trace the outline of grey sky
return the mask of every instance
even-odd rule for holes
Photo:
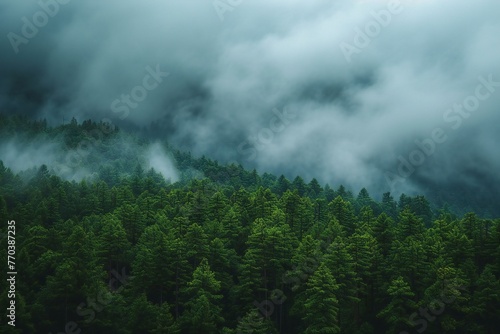
[[[332,184],[344,183],[356,189],[365,186],[379,192],[391,190],[386,180],[387,172],[398,173],[399,155],[407,159],[417,147],[414,141],[428,139],[435,128],[442,128],[447,137],[414,173],[391,189],[396,193],[403,191],[424,191],[430,187],[464,184],[481,189],[499,186],[500,155],[498,151],[500,86],[455,130],[456,121],[443,119],[445,112],[474,93],[481,77],[500,82],[500,3],[496,0],[463,1],[440,0],[403,1],[387,24],[380,24],[369,43],[347,60],[340,46],[346,43],[354,46],[358,28],[363,32],[375,22],[373,12],[387,11],[390,1],[337,1],[259,0],[221,1],[230,9],[221,14],[221,7],[215,8],[213,0],[129,1],[70,1],[59,9],[27,44],[20,44],[17,54],[7,36],[12,32],[22,37],[23,17],[33,22],[33,16],[42,9],[37,2],[0,0],[0,111],[5,112],[28,112],[58,125],[64,119],[106,118],[145,127],[156,121],[165,129],[165,136],[175,145],[225,161],[237,161],[260,170],[319,179]],[[122,119],[110,109],[112,102],[142,84],[149,67],[157,67],[170,74]],[[268,131],[275,115],[272,110],[286,108],[296,116],[285,126]],[[248,141],[248,136],[256,136],[266,143],[257,148]]]

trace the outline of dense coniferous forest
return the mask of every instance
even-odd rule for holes
[[[15,219],[17,280],[16,285],[16,328],[5,329],[6,333],[297,333],[497,333],[500,314],[500,219],[485,218],[479,213],[457,214],[452,205],[439,208],[422,196],[382,194],[382,201],[375,201],[366,188],[355,193],[341,185],[322,185],[315,179],[289,178],[245,169],[239,164],[224,165],[205,157],[196,157],[161,143],[178,170],[177,179],[165,179],[156,169],[146,169],[140,152],[152,143],[104,123],[72,121],[59,127],[49,127],[45,121],[30,121],[24,118],[0,116],[0,142],[14,141],[28,145],[44,142],[57,143],[63,148],[60,161],[15,172],[0,161],[0,191],[1,249],[7,249],[7,222]],[[0,305],[7,305],[8,287],[3,279]],[[2,263],[8,262],[6,252],[2,251]],[[68,154],[79,151],[78,155],[67,158]]]

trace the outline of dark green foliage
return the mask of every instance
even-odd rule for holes
[[[192,279],[187,285],[183,292],[186,296],[188,301],[185,303],[186,310],[180,320],[187,332],[195,334],[200,333],[218,333],[217,328],[225,321],[221,314],[221,308],[218,303],[222,297],[219,293],[221,289],[221,282],[216,280],[215,275],[211,270],[206,259],[203,259],[201,263],[196,269],[193,274]]]
[[[356,197],[343,186],[322,185],[314,178],[308,184],[299,176],[289,179],[245,170],[242,166],[233,164],[226,166],[205,157],[195,158],[189,153],[174,150],[166,143],[161,144],[171,151],[179,171],[179,181],[172,183],[150,168],[146,169],[139,155],[148,143],[114,129],[103,132],[105,124],[86,121],[80,125],[75,120],[56,128],[49,128],[45,121],[33,122],[21,118],[0,116],[0,138],[4,139],[16,133],[25,140],[61,140],[68,153],[101,128],[102,136],[93,149],[102,159],[87,154],[78,163],[96,174],[69,182],[66,168],[61,162],[14,173],[0,161],[0,240],[2,250],[7,249],[7,220],[16,219],[16,260],[19,268],[16,288],[18,330],[2,328],[2,333],[62,333],[72,320],[85,333],[365,333],[417,332],[425,329],[427,333],[497,333],[500,305],[500,220],[472,213],[457,218],[446,208],[437,213],[425,197],[401,195],[397,204],[390,193],[383,194],[380,204],[363,188]],[[6,306],[8,290],[2,285],[0,300]],[[3,250],[2,263],[8,262]]]
[[[304,333],[309,334],[317,334],[321,333],[328,334],[333,334],[340,333],[340,329],[338,317],[339,307],[339,303],[336,295],[339,287],[327,266],[321,263],[318,268],[306,284],[307,288],[305,291],[305,300],[302,319],[303,317],[305,329]]]
[[[398,333],[404,330],[410,326],[410,322],[408,319],[408,315],[416,308],[416,304],[412,300],[414,294],[411,290],[407,282],[400,276],[391,282],[387,291],[391,301],[377,316],[385,319],[388,325],[389,332]]]

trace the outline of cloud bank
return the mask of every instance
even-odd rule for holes
[[[475,94],[481,78],[500,83],[500,18],[500,3],[495,0],[463,1],[334,1],[320,0],[312,2],[294,0],[252,1],[153,0],[149,1],[66,1],[14,2],[0,1],[1,62],[0,67],[0,111],[8,113],[29,113],[35,117],[45,117],[53,124],[60,124],[63,119],[109,119],[118,125],[150,129],[178,147],[226,161],[237,161],[248,167],[290,176],[314,177],[334,185],[344,183],[356,189],[364,186],[379,192],[391,190],[395,193],[432,191],[437,188],[456,189],[463,187],[498,195],[500,158],[498,154],[500,87],[493,85],[494,91],[467,115],[448,111]],[[410,163],[411,154],[438,128],[442,130],[447,140],[436,145],[434,151],[409,175],[399,172],[402,157]],[[154,89],[141,90],[148,74],[157,67],[168,74]],[[13,44],[10,33],[23,37],[26,22],[40,24],[34,37]],[[117,99],[129,107],[127,113],[114,111],[110,105]],[[51,3],[53,16],[47,15],[46,25],[38,12]],[[276,120],[276,110],[295,115],[287,122]],[[388,175],[396,175],[398,182],[388,182]],[[458,116],[462,117],[460,126],[455,128]]]

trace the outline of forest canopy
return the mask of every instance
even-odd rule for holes
[[[329,185],[297,176],[293,179],[245,169],[239,164],[225,164],[177,150],[164,142],[154,142],[103,123],[89,120],[79,124],[74,120],[57,127],[19,117],[0,116],[0,143],[5,143],[0,158],[0,212],[2,249],[7,249],[7,223],[15,220],[18,270],[16,289],[17,327],[4,333],[78,332],[101,333],[414,333],[495,333],[500,315],[500,220],[474,208],[465,214],[461,203],[437,204],[420,195],[405,195],[395,198],[387,191],[377,202],[365,187],[356,193],[342,185]],[[17,143],[31,147],[31,156],[17,156],[10,153]],[[2,284],[1,305],[7,305],[9,286]],[[47,163],[22,169],[21,159]],[[7,264],[7,252],[2,252],[3,262]]]

